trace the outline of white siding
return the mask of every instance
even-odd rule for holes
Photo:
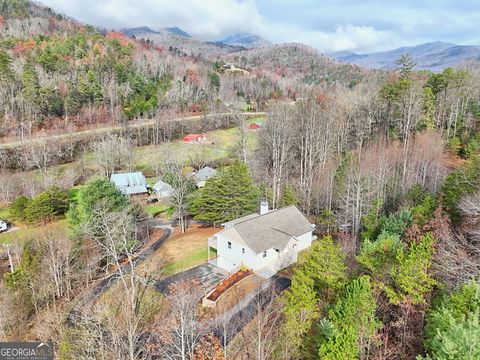
[[[226,270],[230,271],[237,267],[241,266],[242,264],[255,271],[267,267],[277,270],[284,268],[296,262],[298,252],[311,246],[312,238],[312,232],[309,232],[291,240],[283,251],[278,252],[274,249],[267,250],[265,258],[263,252],[258,254],[254,253],[247,245],[229,239],[220,233],[216,235],[217,241],[217,266]],[[231,248],[227,247],[229,242],[231,243]]]
[[[312,232],[308,232],[308,233],[302,235],[296,238],[298,241],[298,251],[304,250],[305,249],[311,246],[312,240]]]

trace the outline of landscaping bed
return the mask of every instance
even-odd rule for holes
[[[249,276],[253,274],[253,271],[249,270],[239,270],[225,279],[216,286],[213,292],[209,295],[207,299],[214,302],[224,293],[233,286],[240,281]]]

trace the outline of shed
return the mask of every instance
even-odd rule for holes
[[[172,186],[161,180],[159,180],[153,187],[154,192],[160,197],[170,197],[172,194],[174,190]]]
[[[186,136],[183,139],[184,142],[198,142],[206,140],[206,135],[204,134],[190,134]]]
[[[126,173],[112,174],[110,179],[121,192],[127,195],[136,195],[148,193],[147,185],[145,177],[142,172],[129,172],[131,173]]]
[[[205,182],[210,178],[216,175],[217,174],[217,170],[207,166],[205,166],[197,172],[194,175],[197,186],[197,187],[201,187],[205,186]]]
[[[260,125],[256,123],[252,123],[249,125],[249,129],[256,130],[260,129],[261,125]]]

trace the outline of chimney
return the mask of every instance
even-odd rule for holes
[[[264,214],[268,213],[269,209],[269,204],[267,200],[262,200],[260,203],[260,215],[264,215]]]

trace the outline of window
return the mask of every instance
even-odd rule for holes
[[[232,247],[232,243],[230,242],[227,243],[228,249],[231,249]]]
[[[267,252],[266,249],[263,253],[263,257],[267,257]]]
[[[245,254],[245,248],[242,248],[242,253]]]

